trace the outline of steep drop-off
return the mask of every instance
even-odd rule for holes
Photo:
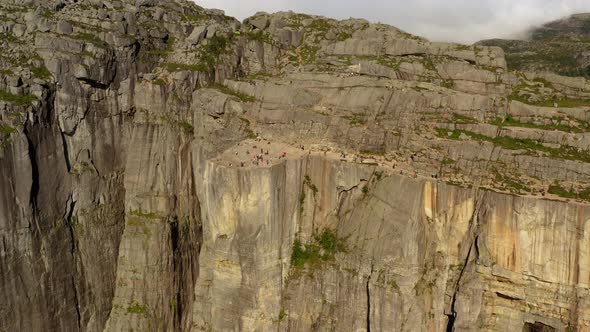
[[[0,114],[0,331],[363,331],[590,330],[590,238],[586,233],[590,220],[590,83],[582,78],[567,78],[548,73],[509,71],[501,48],[429,42],[389,26],[354,19],[343,21],[292,13],[258,14],[241,23],[215,10],[205,10],[186,0],[6,1],[1,2]]]

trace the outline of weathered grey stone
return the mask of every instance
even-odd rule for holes
[[[590,244],[585,231],[590,220],[590,205],[579,195],[589,188],[590,170],[588,159],[590,108],[581,102],[590,96],[587,80],[535,73],[508,73],[501,49],[430,42],[385,25],[375,25],[363,20],[340,21],[291,13],[259,14],[242,26],[214,11],[205,11],[186,1],[94,1],[82,6],[66,0],[52,17],[40,9],[12,15],[17,22],[2,26],[8,32],[25,23],[16,43],[8,41],[4,56],[20,66],[2,72],[0,81],[7,96],[0,106],[0,326],[1,331],[195,331],[306,331],[313,330],[366,331],[523,330],[524,324],[537,322],[559,329],[588,330],[590,325],[590,271],[586,266]],[[580,107],[541,107],[552,94],[578,101]],[[328,247],[300,258],[295,250],[323,244],[337,242],[339,250]],[[535,99],[526,103],[508,98],[516,90]],[[555,183],[570,197],[555,195]],[[76,36],[65,25],[76,20]],[[85,24],[102,31],[91,35]],[[52,30],[35,30],[37,26],[50,25]]]
[[[193,30],[187,39],[187,41],[194,45],[194,44],[198,44],[204,37],[206,32],[207,32],[207,27],[205,26],[198,26],[193,29]]]
[[[60,21],[59,21],[57,25],[57,29],[58,33],[68,35],[72,33],[73,32],[73,28],[71,24],[68,22],[62,20]]]
[[[248,22],[253,26],[259,29],[264,29],[268,27],[270,21],[266,15],[261,15],[250,19]]]

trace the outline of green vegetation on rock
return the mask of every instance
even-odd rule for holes
[[[136,302],[133,302],[127,309],[127,313],[134,314],[145,314],[147,311],[147,307],[146,305],[142,305]]]
[[[249,120],[245,118],[241,117],[239,119],[245,124],[244,131],[246,133],[246,137],[249,139],[256,139],[257,137],[257,136],[251,128],[251,124]]]
[[[215,85],[211,87],[217,89],[223,93],[229,95],[236,97],[241,101],[246,103],[249,102],[255,102],[256,98],[232,89],[228,87],[221,85]]]
[[[45,66],[39,66],[41,67],[36,67],[30,68],[34,78],[35,77],[36,78],[47,79],[51,77],[51,73]]]
[[[16,95],[9,92],[0,90],[0,101],[4,101],[13,104],[20,106],[26,105],[30,104],[35,101],[38,100],[35,96],[31,95]]]
[[[590,131],[590,124],[584,122],[576,121],[581,125],[577,126],[571,126],[568,124],[563,124],[564,121],[568,121],[563,118],[555,118],[549,119],[550,123],[548,124],[540,124],[529,122],[522,122],[514,119],[510,114],[505,117],[498,117],[491,123],[498,126],[532,128],[546,130],[556,130],[573,133],[580,133]]]
[[[16,129],[8,125],[2,124],[0,124],[0,133],[5,135],[9,135],[17,131],[16,130]]]
[[[437,136],[443,138],[456,140],[460,139],[462,134],[473,140],[480,141],[490,142],[499,147],[510,150],[525,150],[531,153],[540,153],[550,158],[570,160],[586,162],[590,162],[590,152],[574,147],[564,145],[558,148],[549,147],[542,144],[537,141],[531,139],[517,138],[506,136],[491,137],[469,131],[459,130],[451,130],[443,128],[436,128]]]
[[[578,199],[583,200],[590,201],[590,187],[580,191],[576,191],[572,189],[568,190],[569,189],[564,188],[556,181],[555,183],[549,186],[548,193],[556,195],[561,197],[573,199]]]
[[[272,45],[278,45],[277,41],[274,40],[272,36],[269,32],[260,30],[255,30],[257,31],[250,31],[246,33],[247,38],[254,41],[258,41]]]
[[[361,114],[354,114],[350,116],[341,116],[341,118],[348,120],[350,125],[352,126],[365,125],[367,122],[363,115]]]
[[[209,71],[214,69],[217,65],[223,61],[222,56],[228,52],[228,48],[231,43],[231,39],[226,37],[218,36],[217,35],[209,39],[207,39],[207,43],[203,45],[199,53],[200,62],[198,66],[202,69],[198,71]]]
[[[555,107],[553,106],[568,108],[590,106],[590,99],[576,99],[563,96],[548,96],[541,93],[539,86],[531,85],[526,82],[522,82],[514,88],[512,93],[509,97],[510,100],[520,102],[531,105],[543,107]],[[545,86],[547,88],[551,88],[546,86]]]
[[[92,33],[77,33],[79,34],[72,35],[71,38],[89,43],[90,43],[99,48],[101,48],[105,49],[109,47],[109,44],[104,41],[94,34]]]
[[[294,268],[302,268],[306,267],[313,268],[319,268],[322,263],[332,261],[334,260],[337,253],[347,251],[345,240],[338,237],[335,231],[329,229],[325,229],[320,233],[314,234],[308,244],[302,244],[298,238],[294,241],[292,254],[291,257],[291,266]]]
[[[209,68],[199,64],[194,65],[190,65],[178,63],[173,63],[165,62],[159,65],[165,69],[169,72],[188,71],[207,71],[208,69]]]
[[[166,40],[166,46],[164,49],[160,49],[152,50],[147,51],[147,54],[155,56],[166,56],[171,53],[174,49],[174,45],[176,41],[175,37],[171,37]]]

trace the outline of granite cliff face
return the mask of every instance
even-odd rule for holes
[[[433,331],[524,330],[590,331],[590,236],[585,232],[590,222],[590,83],[582,78],[570,78],[548,73],[509,71],[501,48],[432,43],[389,26],[358,20],[340,21],[292,13],[258,14],[241,23],[214,10],[205,10],[185,0],[4,1],[0,5],[2,54],[0,66],[0,331],[310,331]]]

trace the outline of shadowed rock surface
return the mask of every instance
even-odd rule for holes
[[[0,60],[0,331],[470,331],[489,330],[542,331],[590,331],[590,236],[585,233],[590,221],[590,82],[549,73],[508,71],[502,48],[429,42],[389,26],[353,19],[343,21],[292,13],[258,14],[241,23],[217,10],[206,10],[186,1],[158,0],[94,1],[1,1],[0,8],[2,54]]]

